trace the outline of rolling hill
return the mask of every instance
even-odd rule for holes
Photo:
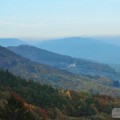
[[[101,64],[94,61],[95,62],[88,60],[81,59],[70,57],[71,56],[62,55],[55,53],[42,49],[27,45],[20,45],[22,46],[14,47],[6,47],[10,50],[18,54],[35,62],[51,65],[56,67],[62,69],[69,71],[73,73],[86,75],[97,76],[102,76],[107,77],[113,80],[119,80],[120,76],[115,70],[106,64]]]
[[[85,38],[73,37],[71,38],[55,39],[41,42],[37,42],[35,46],[54,52],[61,54],[68,55],[74,57],[86,59],[88,59],[100,62],[112,64],[119,64],[120,62],[120,57],[119,55],[120,47],[111,43],[111,45],[109,42],[105,42],[100,40],[96,40],[89,38]]]
[[[101,84],[94,81],[97,78],[93,79],[89,79],[87,76],[85,77],[81,75],[76,75],[72,73],[68,72],[64,70],[60,70],[54,67],[33,62],[16,54],[3,47],[0,47],[0,68],[3,69],[7,69],[14,74],[18,76],[22,76],[20,77],[25,78],[28,80],[31,79],[38,82],[42,84],[46,84],[54,86],[54,87],[67,89],[79,91],[83,91],[95,93],[106,94],[106,95],[119,96],[119,89],[106,84],[106,85]],[[99,80],[102,79],[104,78],[99,78]],[[114,94],[115,93],[117,94]]]

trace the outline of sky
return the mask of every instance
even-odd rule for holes
[[[8,37],[10,38],[11,37],[34,39],[52,38],[80,36],[120,36],[120,0],[0,0],[0,37],[4,38]]]

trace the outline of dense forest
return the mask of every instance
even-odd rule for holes
[[[89,94],[84,92],[77,92],[69,90],[57,89],[47,85],[40,85],[40,84],[30,80],[26,81],[27,80],[15,76],[8,71],[6,71],[0,70],[0,116],[1,120],[13,120],[11,119],[18,120],[29,120],[27,119],[34,120],[55,120],[53,119],[60,120],[90,120],[112,120],[111,114],[112,108],[119,107],[120,107],[120,99],[111,97],[106,95],[93,94]]]

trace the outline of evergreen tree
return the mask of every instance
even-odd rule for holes
[[[9,102],[5,104],[4,108],[0,109],[0,118],[3,120],[36,120],[32,114],[28,109],[24,107],[24,105],[13,96],[11,96],[8,100],[7,102]]]

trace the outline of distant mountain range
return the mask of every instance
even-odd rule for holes
[[[0,38],[0,45],[5,47],[10,46],[18,46],[24,44],[25,44],[27,43],[23,41],[15,38]]]
[[[115,45],[114,38],[99,38],[99,37],[95,39],[89,38],[72,37],[70,38],[52,39],[51,40],[43,41],[35,41],[35,40],[28,42],[30,41],[25,42],[18,39],[8,38],[0,38],[0,45],[5,47],[9,46],[13,46],[26,45],[27,44],[31,45],[57,53],[74,57],[79,58],[86,59],[103,63],[112,64],[120,64],[120,58],[119,53],[120,49],[119,42],[119,38],[115,38],[115,39],[117,42]],[[117,44],[118,42],[118,46]]]
[[[75,58],[69,56],[63,55],[62,55],[45,50],[36,47],[25,45],[20,45],[22,46],[14,47],[6,47],[10,50],[22,56],[35,62],[42,63],[42,64],[46,64],[57,67],[58,68],[63,69],[69,71],[73,73],[86,75],[97,76],[102,76],[107,77],[114,80],[119,80],[120,77],[114,69],[109,66],[105,64],[102,64],[95,62],[87,60]]]
[[[3,69],[7,69],[14,74],[23,78],[24,78],[36,81],[42,84],[46,84],[51,85],[58,88],[62,88],[72,90],[82,91],[87,92],[97,93],[109,95],[115,96],[119,96],[119,88],[117,88],[113,87],[114,82],[110,80],[102,77],[94,78],[90,78],[86,76],[78,75],[68,72],[64,70],[60,70],[54,67],[52,67],[48,65],[40,64],[35,62],[31,62],[30,60],[20,56],[14,53],[3,47],[0,47],[0,68]],[[116,94],[114,95],[113,93],[115,92]],[[100,81],[104,81],[105,82],[100,82]]]
[[[120,57],[119,53],[120,51],[120,47],[111,43],[107,42],[107,40],[105,41],[97,40],[89,38],[84,38],[74,37],[72,38],[56,39],[47,41],[39,42],[36,43],[38,44],[34,45],[40,48],[44,49],[61,54],[66,55],[68,55],[74,57],[86,59],[92,60],[104,63],[113,64],[120,64]]]
[[[105,36],[107,37],[103,36],[105,37],[95,37],[95,39],[104,41],[105,42],[116,45],[120,47],[120,36]]]

